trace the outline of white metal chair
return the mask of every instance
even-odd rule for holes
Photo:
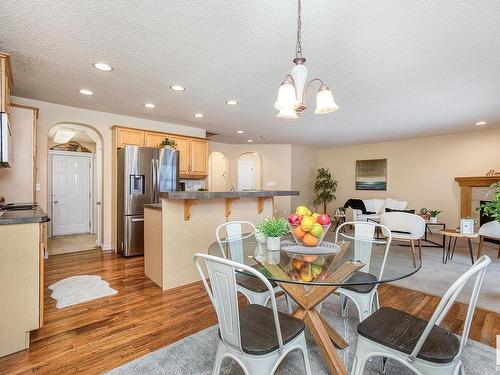
[[[243,240],[255,236],[255,225],[248,221],[231,221],[218,226],[216,230],[216,238],[220,248],[223,257],[227,258],[229,250],[231,255],[231,259],[239,263],[244,263],[244,258]],[[269,302],[270,295],[265,285],[258,279],[252,276],[239,273],[236,277],[237,287],[238,291],[243,294],[250,304],[258,304],[264,306]],[[273,287],[274,293],[283,292],[287,303],[288,313],[292,314],[292,308],[290,299],[277,283],[272,283]],[[257,241],[259,254],[262,254],[262,248],[261,243]],[[242,233],[245,226],[248,228],[248,233]],[[225,239],[222,235],[224,231],[227,233]]]
[[[445,294],[428,322],[405,312],[384,306],[358,325],[358,338],[355,356],[351,374],[356,375],[363,374],[366,363],[371,358],[377,356],[395,360],[407,367],[417,374],[422,375],[455,375],[464,371],[462,362],[460,357],[467,340],[478,296],[487,266],[491,263],[491,259],[484,255],[473,264],[473,266],[454,282]],[[451,332],[439,326],[468,280],[475,275],[474,287],[470,299],[461,339]]]
[[[500,224],[497,220],[483,224],[478,231],[479,237],[479,244],[478,249],[477,258],[479,258],[482,250],[485,237],[492,239],[500,240]],[[500,243],[499,246],[498,253],[497,257],[500,258]]]
[[[419,253],[420,260],[422,257],[422,247],[421,240],[425,233],[426,224],[424,219],[419,215],[403,212],[387,212],[380,215],[379,223],[390,230],[386,230],[382,229],[382,234],[387,237],[390,232],[393,240],[408,241],[411,247],[413,266],[416,267],[415,250],[415,241],[418,241]]]
[[[213,374],[218,374],[222,363],[225,358],[230,358],[236,361],[242,368],[246,375],[261,374],[273,374],[281,362],[290,351],[297,349],[302,352],[305,364],[306,374],[311,375],[311,371],[304,331],[305,325],[301,320],[278,311],[276,301],[271,284],[261,273],[251,267],[222,258],[199,253],[194,255],[194,262],[217,314],[219,326],[219,338]],[[238,304],[237,289],[235,269],[240,269],[252,274],[262,282],[268,290],[271,302],[271,308],[255,304],[247,305],[240,310]],[[204,261],[207,269],[210,282],[209,286],[199,261]]]
[[[354,258],[366,264],[363,268],[354,274],[349,280],[351,282],[370,283],[372,284],[346,285],[337,289],[336,292],[341,295],[342,314],[346,316],[347,299],[352,300],[358,311],[360,321],[364,320],[372,313],[379,308],[378,289],[378,284],[373,282],[381,279],[384,271],[386,261],[392,238],[390,232],[388,228],[376,223],[366,222],[346,222],[338,227],[335,234],[335,242],[339,241],[339,234],[344,226],[348,225],[354,227],[354,234],[352,237],[346,234],[342,234],[342,238],[350,239],[354,241]],[[381,267],[377,275],[369,274],[373,244],[383,244],[385,248]],[[385,229],[389,234],[385,240],[378,240],[374,238],[375,228]]]

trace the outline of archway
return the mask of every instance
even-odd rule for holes
[[[52,219],[47,230],[49,235],[48,248],[49,254],[53,254],[84,250],[98,247],[102,248],[103,236],[103,207],[102,203],[103,189],[103,138],[99,131],[90,125],[71,122],[62,122],[53,125],[48,131],[47,140],[48,144],[47,161],[47,185],[48,189],[47,206],[48,214]],[[71,192],[77,190],[73,195],[73,202],[70,195],[64,193],[67,186]]]
[[[262,159],[260,154],[254,152],[244,153],[245,154],[240,155],[237,161],[237,177],[238,189],[239,191],[250,190],[262,190]]]
[[[209,155],[208,164],[208,191],[226,191],[229,189],[228,184],[228,178],[229,162],[227,157],[223,152],[214,151]]]

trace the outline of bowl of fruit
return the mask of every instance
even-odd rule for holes
[[[305,282],[320,281],[325,279],[327,275],[327,268],[324,264],[325,260],[323,256],[311,255],[297,255],[292,257],[288,265],[287,270],[287,274],[292,280],[297,281]]]
[[[289,227],[294,239],[298,245],[303,245],[312,247],[320,245],[327,232],[331,225],[330,216],[326,214],[312,213],[306,206],[300,206],[296,208],[295,212],[288,216]]]

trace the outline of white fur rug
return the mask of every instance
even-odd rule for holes
[[[56,308],[60,309],[66,307],[107,296],[113,295],[118,293],[117,291],[109,287],[109,283],[105,281],[98,275],[82,275],[78,276],[73,276],[58,281],[48,287],[52,292],[51,297],[57,301]]]

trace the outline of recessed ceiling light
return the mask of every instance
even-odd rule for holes
[[[193,116],[197,118],[202,118],[205,116],[201,113],[194,113]]]
[[[488,123],[485,121],[478,121],[480,122],[476,122],[475,125],[478,126],[486,125]]]
[[[144,107],[149,108],[151,109],[156,107],[155,104],[151,103],[148,103],[144,104]]]
[[[114,69],[111,66],[105,63],[94,63],[93,66],[97,69],[103,71],[111,71]]]
[[[78,91],[80,94],[87,95],[91,95],[95,94],[90,90],[86,89],[81,89]]]
[[[227,99],[225,102],[226,104],[231,105],[237,105],[238,103],[239,102],[233,99]]]
[[[185,91],[185,88],[183,86],[179,85],[175,84],[177,85],[171,85],[170,88],[171,89],[175,91]]]
[[[252,143],[255,142],[251,139],[247,140],[248,143]]]
[[[237,130],[236,132],[239,134],[243,134],[245,132],[242,130]]]

